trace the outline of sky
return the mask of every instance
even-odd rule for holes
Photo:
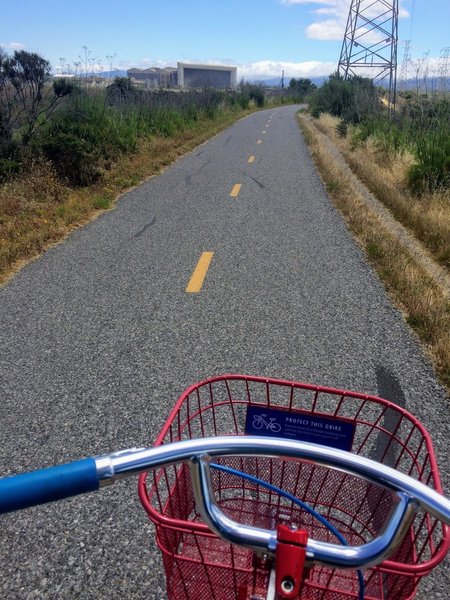
[[[151,66],[176,66],[177,61],[237,65],[239,79],[261,79],[281,76],[283,69],[286,77],[317,77],[327,75],[336,70],[351,0],[0,0],[0,45],[9,52],[20,49],[38,53],[50,62],[56,72],[65,64],[74,70],[74,63],[87,61],[105,71],[135,67],[144,68]],[[405,39],[411,39],[411,58],[419,60],[427,54],[432,69],[436,69],[441,51],[450,45],[450,0],[400,0],[398,62],[402,63]]]

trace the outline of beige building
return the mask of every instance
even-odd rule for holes
[[[172,88],[177,86],[177,69],[173,67],[167,67],[163,68],[155,67],[144,69],[134,68],[127,70],[127,75],[134,84],[149,88]]]

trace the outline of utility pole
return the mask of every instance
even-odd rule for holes
[[[375,84],[383,84],[387,86],[389,91],[389,111],[395,108],[397,59],[398,25],[398,8],[399,0],[352,0],[350,8],[339,61],[338,72],[346,79],[357,75],[371,78]]]

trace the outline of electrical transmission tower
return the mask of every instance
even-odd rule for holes
[[[411,59],[411,55],[410,51],[411,45],[411,40],[406,40],[405,42],[403,60],[401,68],[400,76],[400,80],[402,89],[406,89],[406,85],[408,78],[408,69],[410,65]]]
[[[442,92],[445,93],[448,91],[449,83],[449,65],[450,51],[450,47],[446,47],[441,50],[441,55],[439,60],[438,69],[439,87]]]
[[[375,84],[382,84],[389,87],[389,107],[395,106],[398,30],[398,8],[399,0],[352,0],[350,8],[338,67],[338,71],[345,79],[357,75],[372,78]]]

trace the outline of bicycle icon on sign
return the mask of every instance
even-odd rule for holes
[[[259,430],[264,428],[273,432],[273,433],[281,432],[281,424],[277,423],[276,418],[272,417],[272,418],[265,419],[266,415],[265,413],[258,415],[254,415],[252,424],[253,428]]]

